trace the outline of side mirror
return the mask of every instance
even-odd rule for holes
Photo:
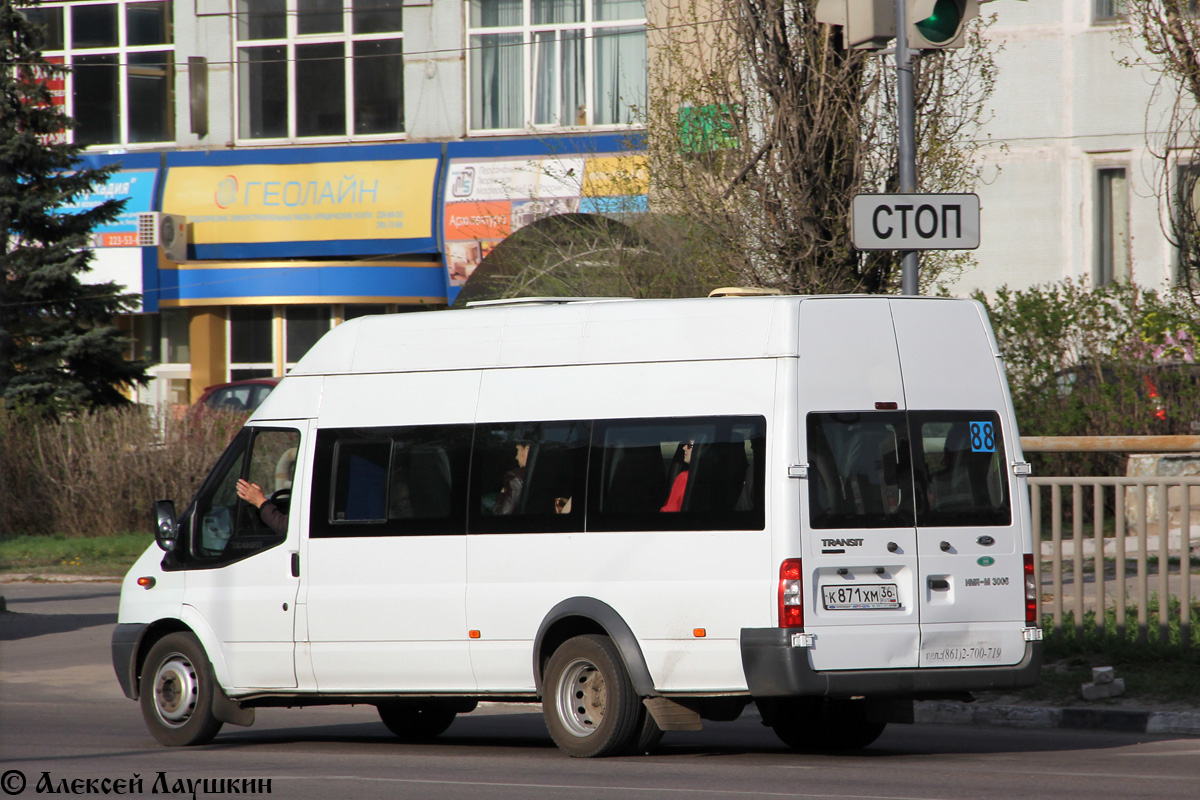
[[[156,525],[155,536],[156,542],[161,549],[167,552],[173,551],[178,533],[178,528],[174,504],[172,500],[158,500],[156,504]]]

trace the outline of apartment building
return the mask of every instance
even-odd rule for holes
[[[128,320],[138,355],[158,363],[143,402],[186,405],[208,385],[233,379],[282,374],[331,326],[357,315],[445,307],[496,243],[547,215],[645,209],[646,186],[611,179],[627,173],[629,135],[647,98],[647,16],[663,13],[664,0],[74,0],[44,3],[28,12],[47,27],[45,54],[73,71],[51,88],[79,125],[73,135],[93,164],[121,163],[121,171],[92,198],[126,197],[126,215],[97,235],[96,279],[115,280],[144,295],[143,311]],[[1151,105],[1154,75],[1127,65],[1120,0],[1001,0],[983,7],[998,17],[987,33],[1000,49],[998,81],[983,136],[982,241],[973,267],[952,288],[958,294],[1083,277],[1098,283],[1126,280],[1162,286],[1174,281],[1177,257],[1162,229],[1164,215],[1151,147],[1163,108]]]
[[[646,94],[646,0],[78,0],[43,3],[27,13],[46,27],[45,56],[72,69],[52,87],[56,101],[79,122],[73,134],[93,165],[120,163],[120,171],[86,203],[117,196],[128,199],[123,219],[97,232],[94,278],[115,280],[144,295],[143,311],[127,321],[136,341],[135,355],[156,362],[154,383],[138,400],[186,406],[211,383],[282,374],[330,327],[354,316],[446,306],[495,243],[553,213],[602,213],[645,206],[644,188],[605,179],[628,158],[625,140]]]
[[[985,129],[985,183],[976,189],[981,199],[981,247],[974,253],[979,267],[964,274],[953,289],[960,294],[1007,285],[1015,289],[1070,278],[1085,278],[1095,285],[1130,280],[1155,288],[1175,283],[1178,254],[1163,231],[1171,206],[1160,204],[1159,164],[1154,153],[1162,148],[1162,123],[1172,97],[1153,97],[1156,76],[1146,68],[1129,66],[1137,52],[1129,46],[1120,0],[1003,0],[983,6],[984,13],[997,15],[987,37],[1001,48],[997,56],[998,78]],[[1190,153],[1180,153],[1170,169],[1189,169]]]

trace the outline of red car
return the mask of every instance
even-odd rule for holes
[[[251,413],[259,406],[281,380],[277,377],[266,377],[249,379],[214,385],[206,388],[194,407],[196,409],[209,409]]]

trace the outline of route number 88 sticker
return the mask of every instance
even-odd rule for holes
[[[995,452],[996,447],[995,434],[992,422],[988,421],[970,422],[971,448],[973,452]]]

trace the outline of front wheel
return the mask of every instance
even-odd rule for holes
[[[140,704],[144,720],[151,734],[161,743],[168,746],[187,746],[207,743],[215,737],[224,724],[212,714],[213,696],[217,690],[209,660],[197,639],[190,633],[177,632],[165,636],[152,647],[143,666],[140,681]]]
[[[644,710],[614,643],[606,636],[587,634],[567,640],[553,654],[547,663],[544,679],[543,712],[546,725],[555,743],[573,757],[599,757],[625,753],[640,737]]]

